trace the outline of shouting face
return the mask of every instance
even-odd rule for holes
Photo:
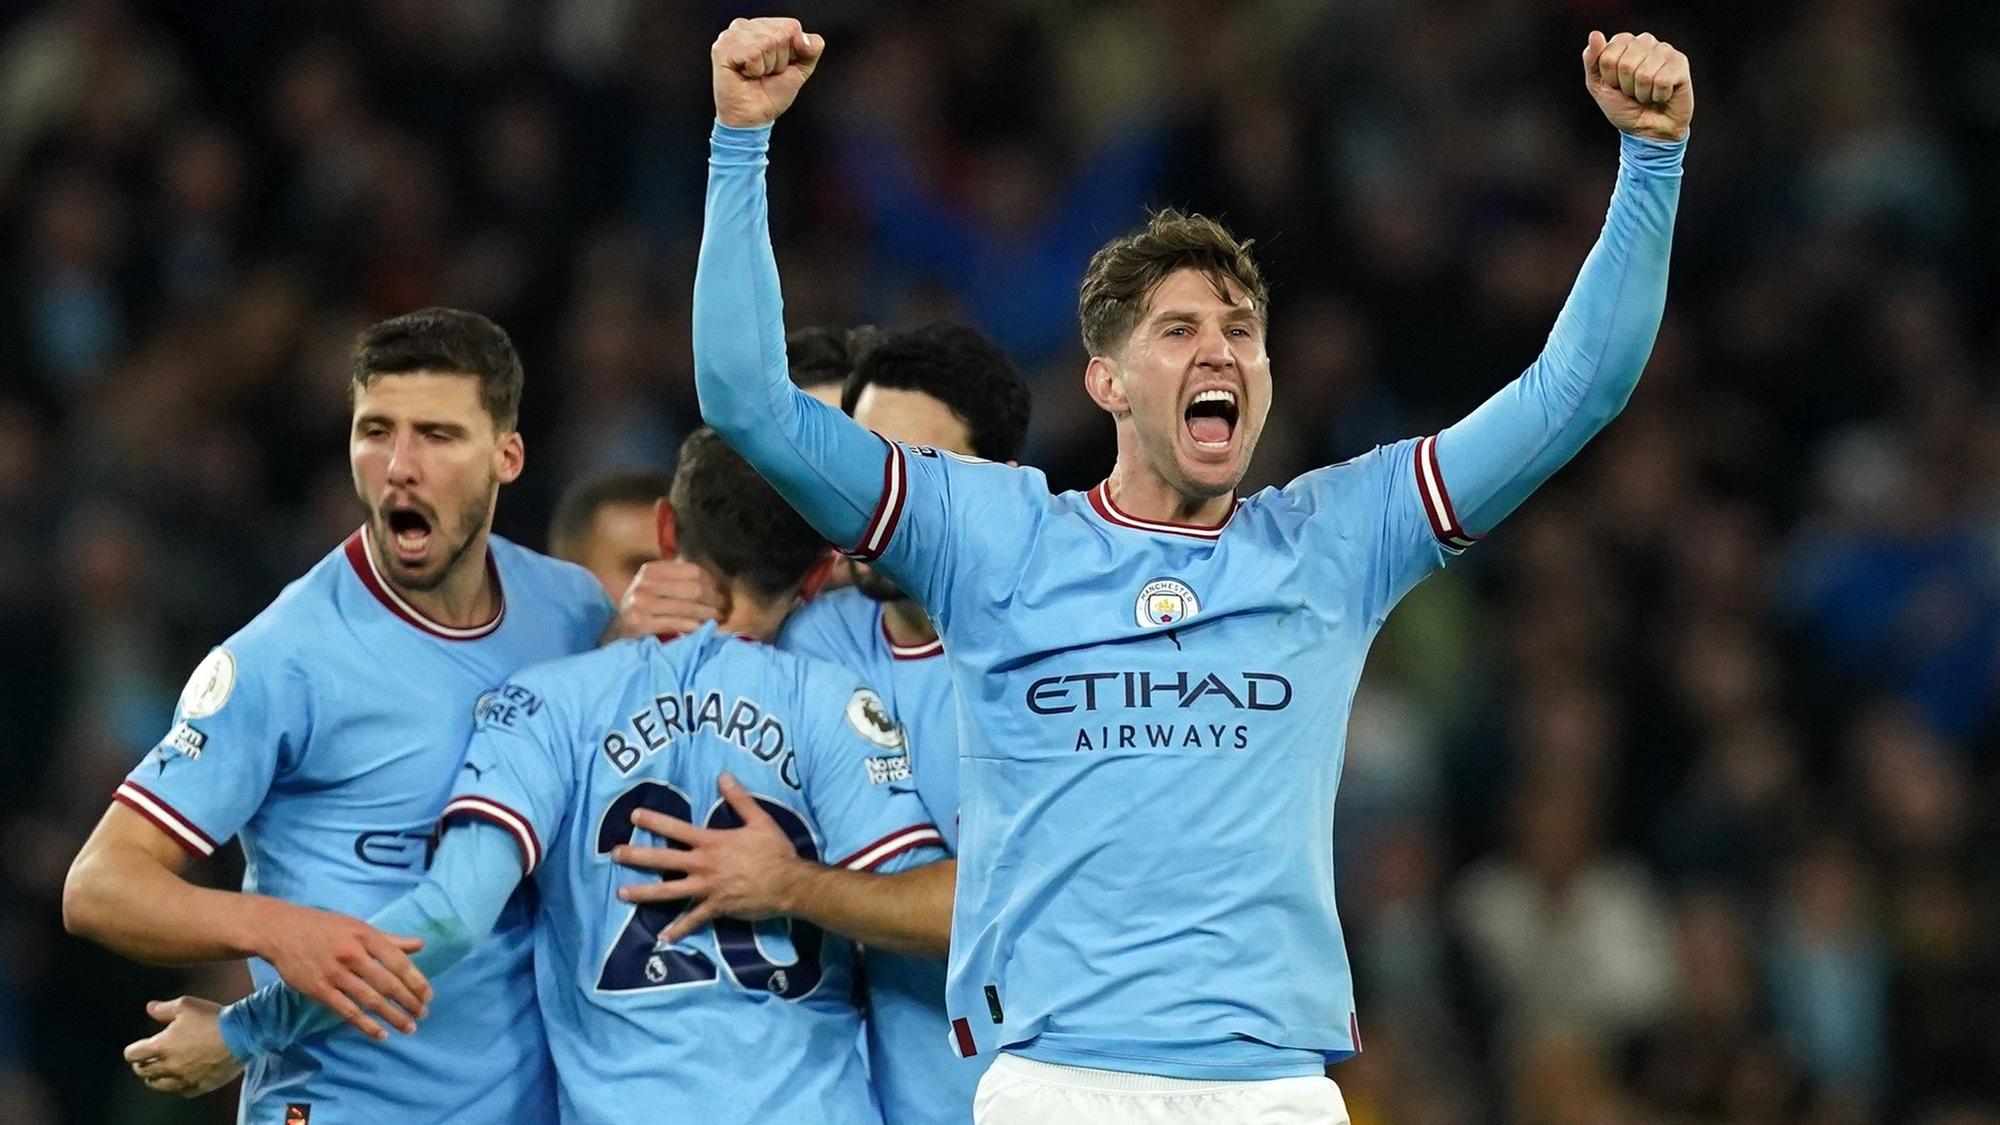
[[[403,590],[432,591],[445,582],[490,528],[499,485],[515,480],[523,466],[523,445],[517,432],[499,432],[481,402],[479,379],[469,375],[422,372],[379,376],[356,394],[349,456],[358,494],[367,509],[375,562],[383,574]]]
[[[1167,276],[1152,293],[1146,309],[1118,355],[1093,357],[1086,379],[1092,397],[1115,417],[1121,429],[1121,458],[1136,452],[1141,464],[1129,467],[1144,471],[1187,499],[1202,500],[1231,493],[1244,478],[1270,406],[1271,384],[1263,321],[1249,296],[1194,269],[1182,269]]]

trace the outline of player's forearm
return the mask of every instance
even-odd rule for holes
[[[180,965],[233,960],[259,955],[260,916],[269,899],[197,886],[164,866],[153,855],[138,847],[115,845],[85,850],[72,865],[64,886],[62,907],[66,930],[96,942],[129,959],[158,965]]]
[[[876,949],[911,955],[944,958],[949,950],[956,860],[946,859],[888,875],[813,864],[803,871],[788,899],[786,912]]]
[[[1466,528],[1476,533],[1490,529],[1571,458],[1625,406],[1647,362],[1664,312],[1674,218],[1680,191],[1682,143],[1672,144],[1623,137],[1620,172],[1605,225],[1584,265],[1541,355],[1522,375],[1438,438],[1437,452],[1446,487]]]
[[[368,919],[377,930],[419,937],[424,947],[411,955],[411,962],[431,980],[463,959],[491,931],[520,877],[520,857],[511,837],[495,825],[477,824],[447,832],[424,882]],[[220,1023],[225,1043],[240,1062],[282,1050],[302,1040],[341,1025],[340,1016],[281,982],[273,982],[223,1010]]]
[[[734,129],[717,124],[712,141],[706,217],[694,291],[693,340],[697,390],[704,421],[717,430],[824,535],[841,547],[859,540],[883,492],[883,444],[840,413],[793,386],[786,363],[782,301],[770,237],[764,171],[770,129]]]

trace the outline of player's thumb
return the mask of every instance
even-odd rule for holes
[[[398,935],[384,935],[389,937],[390,941],[405,954],[412,954],[421,950],[424,945],[424,940],[415,937]]]
[[[825,40],[821,35],[801,31],[794,36],[792,51],[794,63],[809,73],[819,60],[825,49]]]
[[[163,1001],[156,1000],[147,1002],[146,1009],[149,1016],[162,1023],[171,1023],[180,1012],[182,1001],[178,999]]]
[[[1602,31],[1594,30],[1589,33],[1586,46],[1581,57],[1587,80],[1597,81],[1597,61],[1609,43]]]
[[[725,772],[719,776],[718,786],[725,799],[746,825],[770,819],[751,793],[729,773]]]

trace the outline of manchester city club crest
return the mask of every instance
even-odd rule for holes
[[[1195,592],[1185,583],[1173,578],[1159,578],[1147,583],[1140,592],[1135,609],[1136,623],[1143,628],[1164,627],[1178,625],[1199,613],[1199,603]]]

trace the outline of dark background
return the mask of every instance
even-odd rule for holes
[[[1407,601],[1377,647],[1355,714],[1336,843],[1367,1052],[1336,1070],[1358,1122],[2000,1122],[2000,914],[1994,833],[2000,690],[1999,8],[1868,0],[1630,4],[1612,0],[1021,0],[939,4],[844,1],[801,6],[830,53],[774,143],[773,206],[792,324],[968,318],[1002,340],[1036,385],[1035,462],[1061,486],[1090,486],[1110,467],[1110,428],[1080,391],[1073,293],[1088,252],[1159,204],[1194,206],[1255,237],[1271,280],[1277,402],[1253,483],[1264,483],[1453,421],[1533,359],[1603,215],[1617,144],[1582,89],[1577,58],[1589,28],[1654,30],[1692,55],[1699,96],[1667,320],[1644,385],[1608,434],[1491,539]],[[189,1108],[139,1089],[116,1052],[147,1029],[143,998],[237,987],[238,973],[138,969],[60,932],[60,878],[116,781],[161,733],[188,669],[359,522],[344,461],[346,341],[371,320],[435,302],[478,308],[510,329],[527,360],[527,475],[503,499],[500,530],[534,546],[560,486],[598,466],[665,463],[694,418],[687,327],[704,173],[710,42],[734,4],[634,0],[76,0],[0,6],[0,1100],[0,1122],[226,1120],[221,1098]]]

